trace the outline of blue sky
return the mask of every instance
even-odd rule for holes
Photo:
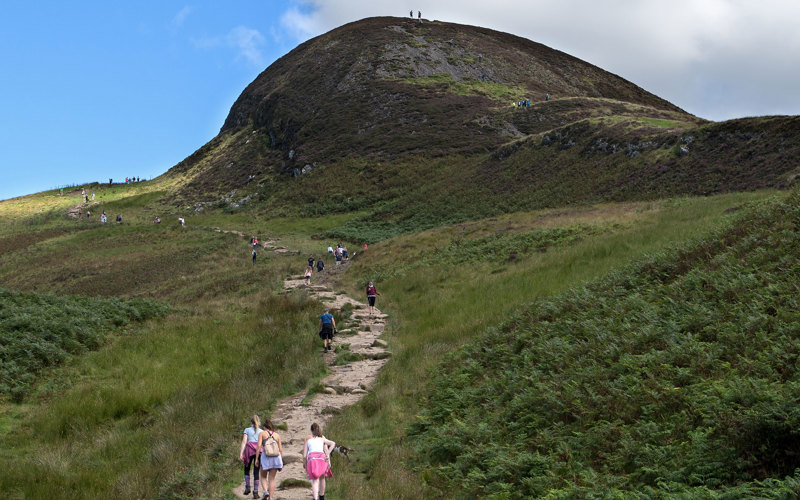
[[[216,135],[237,95],[271,62],[297,45],[297,37],[281,26],[282,3],[278,2],[238,0],[231,2],[7,2],[0,17],[0,63],[3,75],[0,81],[0,135],[2,142],[0,149],[0,199],[65,185],[112,178],[120,180],[127,176],[153,177],[162,173]]]
[[[5,2],[0,17],[0,180],[0,200],[70,184],[138,176],[149,179],[163,173],[215,136],[235,99],[261,71],[300,42],[351,21],[375,15],[407,15],[410,8],[422,10],[424,18],[482,26],[523,36],[566,52],[611,71],[697,115],[715,120],[766,114],[800,114],[800,32],[795,21],[800,18],[800,3],[795,0],[510,0],[434,0],[404,4],[382,0],[260,0],[211,1],[67,2],[43,0],[36,2]]]

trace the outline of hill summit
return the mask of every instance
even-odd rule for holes
[[[256,207],[275,213],[321,214],[333,211],[374,210],[368,217],[393,229],[369,235],[347,229],[336,236],[372,240],[398,233],[403,224],[416,228],[507,211],[559,206],[567,203],[651,198],[786,186],[792,182],[800,145],[796,118],[738,120],[716,124],[701,119],[623,79],[575,57],[517,36],[472,26],[380,16],[347,24],[302,44],[264,70],[237,98],[218,136],[167,173],[180,181],[171,201],[200,211],[210,204],[234,210]],[[425,222],[419,219],[419,203],[433,199],[441,206],[426,206]],[[325,203],[306,195],[325,192]]]

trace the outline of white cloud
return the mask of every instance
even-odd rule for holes
[[[226,37],[228,45],[239,50],[239,57],[243,57],[256,66],[265,66],[264,57],[260,48],[265,42],[265,38],[258,30],[247,28],[243,26],[237,26]]]
[[[200,38],[191,38],[190,41],[197,49],[210,49],[219,47],[223,47],[235,49],[236,53],[236,59],[244,59],[255,66],[263,68],[266,64],[262,49],[265,43],[265,38],[258,30],[242,26],[237,26],[223,36]]]
[[[182,27],[186,19],[191,13],[193,11],[193,7],[187,5],[182,8],[173,18],[171,23],[173,27]]]
[[[699,116],[715,119],[723,119],[750,114],[777,113],[800,114],[800,94],[794,90],[800,83],[800,33],[796,20],[800,18],[800,3],[796,0],[644,0],[509,0],[433,0],[400,4],[383,0],[295,0],[281,18],[281,28],[298,43],[346,23],[371,16],[408,16],[409,9],[422,10],[423,18],[474,25],[512,33],[566,52],[619,75]]]

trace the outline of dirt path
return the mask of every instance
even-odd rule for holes
[[[375,382],[379,371],[391,355],[386,349],[386,343],[379,339],[385,328],[385,315],[376,309],[373,316],[369,315],[367,305],[343,294],[334,292],[324,285],[313,285],[308,288],[310,295],[325,303],[331,310],[341,309],[349,304],[353,307],[350,317],[337,326],[340,333],[333,340],[334,350],[322,355],[332,372],[321,381],[326,392],[316,394],[303,401],[309,395],[305,392],[298,393],[279,402],[270,419],[276,424],[286,423],[288,430],[279,430],[283,444],[284,469],[276,478],[275,500],[312,499],[310,486],[286,487],[288,483],[302,481],[306,484],[308,480],[302,465],[302,447],[312,422],[318,422],[325,430],[325,425],[333,415],[363,398]],[[284,291],[307,287],[301,276],[284,281]],[[336,358],[351,352],[348,356],[362,359],[345,364],[337,365]],[[232,491],[239,499],[250,498],[243,495],[244,487],[243,482]],[[277,241],[264,242],[264,247],[278,252]]]

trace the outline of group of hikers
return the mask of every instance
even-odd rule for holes
[[[251,493],[254,499],[274,499],[275,481],[276,474],[283,469],[283,443],[272,422],[267,419],[262,426],[258,416],[254,414],[250,421],[251,426],[244,429],[241,443],[240,458],[243,463],[245,484],[244,496]],[[314,500],[325,500],[326,479],[333,477],[330,464],[330,456],[337,443],[328,439],[323,435],[319,424],[313,423],[310,428],[310,433],[305,439],[302,450],[303,466],[311,482]],[[253,467],[253,487],[250,486],[250,472]],[[263,494],[259,498],[259,486]]]
[[[522,99],[513,104],[517,107],[530,107],[532,102],[528,99]],[[546,92],[544,101],[549,101],[550,99],[550,94]]]
[[[421,25],[422,21],[421,16],[421,11],[418,11],[417,15],[418,21]],[[414,13],[412,8],[409,13],[411,19],[415,18],[414,17]]]

